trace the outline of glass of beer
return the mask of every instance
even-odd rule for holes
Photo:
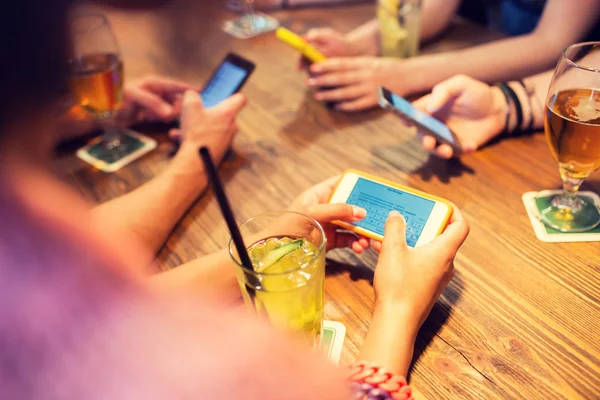
[[[123,102],[123,66],[117,42],[106,17],[102,15],[82,15],[73,17],[71,26],[73,39],[71,56],[69,60],[69,80],[72,93],[80,107],[99,121],[102,125],[105,131],[102,143],[108,151],[117,150],[121,145],[121,137],[115,125],[116,115]]]
[[[233,242],[229,246],[230,255],[236,264],[236,273],[245,303],[250,311],[260,317],[268,319],[276,328],[296,333],[310,345],[316,347],[321,344],[323,316],[326,236],[318,221],[302,214],[291,212],[272,212],[256,216],[243,223],[239,228],[252,264],[252,271],[245,267],[241,263]]]
[[[541,211],[541,219],[546,225],[564,232],[579,232],[592,229],[600,223],[600,210],[591,197],[578,194],[578,190],[586,178],[594,171],[600,167],[600,42],[588,42],[572,45],[564,51],[558,63],[547,95],[545,119],[545,135],[552,154],[559,164],[559,169],[563,184],[563,193],[552,198],[547,208]]]

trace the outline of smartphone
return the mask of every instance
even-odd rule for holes
[[[240,90],[255,69],[254,63],[234,53],[229,53],[224,59],[216,70],[215,70],[205,86],[200,92],[205,109],[215,106],[232,95]]]
[[[426,244],[443,232],[452,213],[452,205],[446,200],[355,170],[348,170],[342,176],[330,199],[329,203],[345,203],[355,205],[366,209],[367,215],[363,220],[351,223],[336,221],[335,224],[356,233],[379,241],[383,240],[385,222],[389,213],[393,210],[400,212],[406,220],[406,240],[409,247],[416,247]]]
[[[307,42],[301,37],[295,33],[283,27],[279,27],[276,31],[276,37],[288,45],[296,49],[311,63],[316,62],[324,61],[326,58],[322,53]]]
[[[446,125],[437,119],[413,106],[410,102],[398,95],[380,86],[378,94],[380,107],[393,112],[409,120],[420,128],[428,132],[431,136],[435,137],[438,142],[447,144],[451,146],[455,152],[460,153],[462,150],[459,140]]]

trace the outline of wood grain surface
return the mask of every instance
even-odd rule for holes
[[[297,54],[270,34],[245,41],[233,39],[220,31],[220,23],[231,16],[219,2],[179,0],[153,11],[127,11],[107,10],[122,48],[127,80],[155,72],[188,80],[200,86],[227,51],[234,51],[256,62],[258,67],[244,90],[250,102],[239,118],[240,132],[234,141],[233,152],[220,169],[239,222],[264,211],[284,209],[297,194],[312,185],[349,168],[357,168],[450,200],[462,209],[471,226],[471,234],[457,258],[455,275],[420,332],[411,379],[413,387],[428,399],[600,399],[600,243],[543,243],[536,239],[520,198],[524,192],[561,186],[556,165],[541,134],[506,140],[455,161],[443,161],[429,156],[414,137],[414,132],[393,116],[377,110],[355,114],[332,112],[313,100],[304,83],[305,75],[295,69]],[[330,252],[326,288],[326,318],[343,322],[348,330],[341,362],[352,362],[361,346],[370,322],[373,293],[370,283],[376,259],[374,252],[358,257],[347,251]],[[163,132],[158,135],[159,149],[120,171],[111,175],[96,171],[69,154],[58,158],[57,167],[92,201],[102,202],[133,189],[162,171],[169,161],[170,146]],[[157,258],[162,269],[172,268],[225,246],[229,236],[212,194],[207,193],[195,204],[174,231]],[[330,25],[344,32],[375,15],[372,4],[331,8],[273,12],[283,24],[300,33],[310,27]],[[465,47],[499,37],[461,22],[449,30],[441,41],[425,47],[425,51],[440,51]],[[600,173],[595,173],[583,187],[600,193]]]

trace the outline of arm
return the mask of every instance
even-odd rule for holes
[[[204,173],[202,164],[194,148],[184,147],[179,151],[165,171],[155,178],[133,191],[108,202],[102,204],[93,210],[93,218],[118,231],[126,232],[149,247],[155,252],[158,251],[175,225],[207,186],[207,179]]]
[[[447,28],[455,15],[461,3],[461,0],[425,0],[422,2],[421,15],[421,28],[420,37],[421,41],[426,41],[438,35]]]
[[[416,337],[419,330],[442,292],[453,276],[454,270],[453,262],[457,252],[469,233],[469,226],[459,210],[455,208],[450,222],[445,231],[431,242],[418,248],[408,248],[405,237],[406,224],[402,216],[396,211],[391,212],[386,222],[383,243],[373,243],[374,250],[382,252],[377,264],[373,285],[376,299],[372,322],[360,353],[360,359],[373,362],[399,375],[406,376],[412,359]]]
[[[549,0],[537,27],[531,34],[505,39],[459,51],[422,56],[398,62],[398,71],[411,71],[412,80],[408,81],[404,79],[396,81],[390,88],[404,94],[430,90],[435,84],[456,74],[466,74],[480,80],[491,82],[518,78],[550,67],[555,64],[561,51],[569,45],[578,41],[591,29],[600,11],[600,0],[583,0],[574,8],[572,3],[559,0]]]
[[[127,234],[131,239],[139,241],[154,251],[158,251],[174,226],[208,184],[197,150],[202,146],[208,146],[216,163],[220,161],[227,150],[236,131],[235,117],[245,103],[245,98],[239,94],[233,96],[213,108],[204,109],[197,91],[186,91],[183,99],[180,135],[184,136],[179,151],[165,172],[153,180],[130,193],[99,206],[93,213],[95,219],[122,234]]]

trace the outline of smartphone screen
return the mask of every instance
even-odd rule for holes
[[[428,114],[416,108],[408,101],[400,96],[386,90],[386,98],[398,111],[417,123],[436,134],[441,138],[447,141],[448,143],[453,144],[455,141],[454,137],[450,130],[445,124]]]
[[[225,60],[219,67],[201,93],[202,100],[205,107],[208,108],[215,106],[232,95],[238,90],[245,79],[250,72],[242,67],[233,63],[232,61]]]
[[[352,224],[383,236],[385,222],[390,211],[395,210],[401,213],[406,221],[406,239],[409,246],[414,247],[418,240],[435,205],[435,201],[420,197],[410,193],[359,177],[346,202],[363,208],[367,210],[366,218]]]

